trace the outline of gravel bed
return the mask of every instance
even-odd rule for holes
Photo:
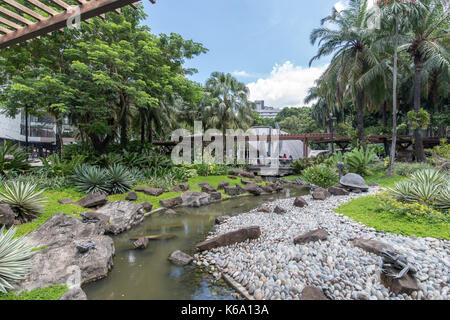
[[[286,214],[261,213],[254,210],[231,218],[224,224],[216,226],[210,237],[248,226],[261,226],[261,237],[256,240],[247,241],[201,253],[195,255],[195,264],[209,266],[216,275],[220,272],[225,272],[242,285],[257,299],[300,299],[303,288],[308,285],[321,288],[328,298],[337,300],[350,299],[367,299],[374,300],[387,299],[400,300],[423,299],[449,299],[450,267],[450,241],[431,238],[417,238],[413,236],[405,236],[377,231],[340,214],[333,212],[338,206],[354,198],[376,194],[379,188],[371,188],[368,193],[334,196],[324,201],[314,201],[311,196],[303,196],[309,205],[303,208],[293,206],[293,199],[278,200],[267,204],[271,209],[278,205],[287,210]],[[353,239],[360,237],[382,241],[390,245],[399,253],[408,257],[408,261],[418,270],[416,275],[420,290],[413,292],[410,296],[405,294],[395,295],[380,283],[380,269],[381,257],[354,246],[349,241]],[[296,236],[318,228],[323,228],[330,234],[327,240],[298,245],[294,245],[293,240]]]

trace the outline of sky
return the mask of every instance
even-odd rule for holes
[[[331,13],[333,7],[342,8],[346,2],[333,0],[159,0],[153,6],[149,1],[143,0],[144,8],[148,16],[144,23],[150,27],[155,34],[175,32],[181,34],[184,38],[200,42],[210,51],[187,62],[185,66],[198,69],[198,73],[189,78],[203,84],[212,72],[218,71],[232,74],[249,87],[251,100],[265,100],[265,104],[273,107],[302,106],[307,90],[322,73],[330,60],[330,56],[315,62],[309,68],[309,61],[317,51],[317,46],[312,46],[309,39],[312,29],[320,26],[320,20]]]

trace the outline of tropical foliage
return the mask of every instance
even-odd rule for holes
[[[302,177],[304,180],[312,184],[325,188],[339,183],[339,178],[337,172],[327,166],[322,164],[323,165],[316,165],[303,170]]]
[[[17,145],[13,144],[13,142],[9,141],[4,144],[0,146],[0,175],[4,175],[16,173],[22,173],[29,169],[28,162],[28,153],[21,148]]]
[[[47,201],[41,196],[44,190],[38,190],[36,186],[29,182],[23,182],[13,181],[10,183],[4,185],[4,191],[0,193],[0,203],[8,204],[16,214],[19,220],[23,222],[28,222],[40,215]]]
[[[417,171],[411,175],[409,179],[400,182],[395,185],[395,187],[389,189],[391,196],[400,201],[411,203],[417,202],[438,208],[444,210],[450,210],[449,186],[448,182],[449,178],[447,174],[434,169],[427,169],[423,170]]]
[[[0,293],[5,293],[9,290],[13,289],[13,284],[23,279],[29,272],[32,266],[31,261],[33,248],[29,245],[24,237],[14,237],[16,230],[15,226],[6,231],[3,226],[0,230]]]

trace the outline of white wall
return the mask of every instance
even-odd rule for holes
[[[20,134],[21,116],[21,114],[18,114],[15,118],[11,118],[6,116],[2,114],[0,114],[0,138],[14,140],[24,141],[25,137],[24,136]]]

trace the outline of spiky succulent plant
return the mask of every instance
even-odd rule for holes
[[[130,190],[134,183],[135,183],[135,179],[133,175],[127,168],[120,164],[116,164],[111,166],[108,170],[110,181],[110,194],[117,194],[124,193],[129,190]]]
[[[17,229],[13,227],[6,231],[4,227],[0,228],[0,293],[5,293],[9,290],[13,289],[13,284],[23,279],[29,272],[32,266],[31,261],[33,248],[29,245],[27,243],[24,237],[14,238]]]
[[[4,192],[0,192],[0,203],[8,204],[16,214],[18,218],[24,222],[27,222],[40,215],[47,201],[45,199],[42,195],[43,190],[38,190],[36,185],[29,182],[14,181],[4,185]]]
[[[107,170],[95,166],[85,165],[81,165],[74,170],[73,180],[76,188],[82,192],[87,193],[97,193],[108,194],[110,190],[110,186],[111,180]]]

